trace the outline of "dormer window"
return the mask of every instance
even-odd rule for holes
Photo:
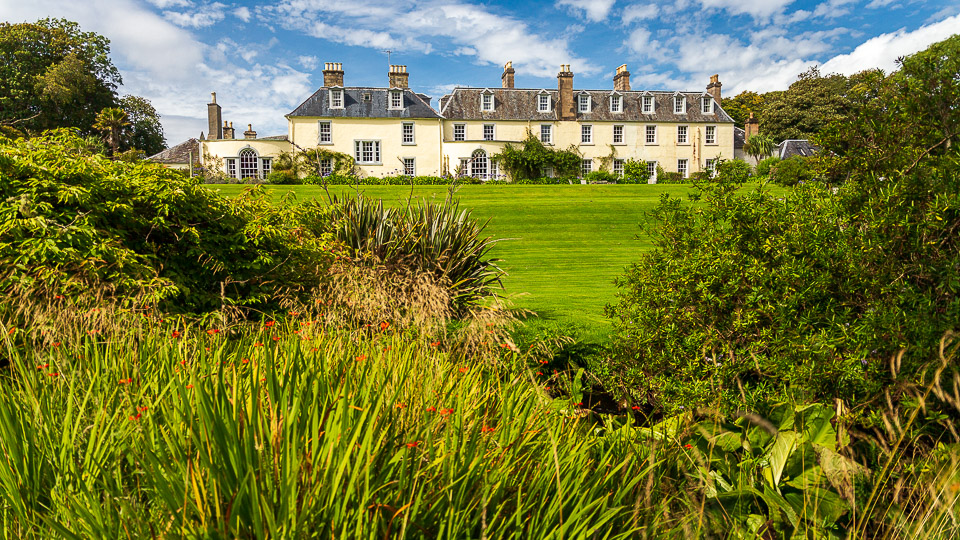
[[[538,95],[538,112],[550,112],[550,98],[549,94],[543,93]]]
[[[678,94],[674,96],[673,100],[674,106],[674,114],[684,114],[686,107],[686,101],[684,96]]]
[[[610,112],[614,113],[618,113],[622,112],[623,107],[622,106],[622,96],[618,95],[611,95],[610,100]]]
[[[390,109],[403,109],[403,92],[400,90],[390,90]]]
[[[330,108],[344,108],[343,91],[344,90],[335,88],[330,90]]]
[[[712,97],[708,96],[703,96],[701,99],[701,109],[703,114],[713,114],[713,101]]]
[[[591,110],[591,100],[589,94],[580,94],[578,97],[578,111],[582,113],[589,113]]]
[[[645,95],[641,97],[641,105],[643,114],[653,114],[654,110],[654,100],[652,95]]]
[[[494,96],[491,92],[486,92],[481,95],[481,112],[490,112],[494,111]]]

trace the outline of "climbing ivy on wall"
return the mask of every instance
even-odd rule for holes
[[[573,144],[566,150],[550,148],[543,144],[532,132],[528,130],[526,137],[518,146],[507,142],[501,152],[490,157],[513,180],[532,179],[544,176],[544,169],[552,168],[556,177],[574,177],[579,174],[582,156]]]

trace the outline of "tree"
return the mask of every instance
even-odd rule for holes
[[[103,132],[112,155],[117,155],[121,141],[125,127],[130,126],[126,112],[119,108],[105,108],[97,115],[94,127]]]
[[[798,76],[797,80],[784,92],[767,94],[766,105],[760,120],[760,130],[777,141],[789,139],[809,139],[817,134],[830,123],[839,120],[849,108],[848,98],[849,80],[842,75],[835,74],[824,77],[820,75],[818,68],[814,67]]]
[[[745,122],[752,112],[755,119],[759,120],[763,117],[763,112],[766,106],[766,97],[770,94],[765,94],[761,95],[751,91],[745,91],[732,98],[722,98],[722,107],[731,117],[734,121],[737,127],[744,128]]]
[[[149,156],[158,153],[166,147],[166,143],[159,115],[148,99],[128,94],[121,99],[120,106],[126,114],[130,124],[120,146],[124,150],[139,150]]]
[[[76,23],[61,19],[47,19],[31,23],[0,23],[0,125],[13,126],[28,133],[56,127],[75,127],[85,134],[95,134],[94,123],[98,112],[105,108],[117,106],[116,89],[122,81],[118,71],[109,59],[109,39],[91,32],[82,32]]]
[[[774,140],[765,134],[760,133],[752,136],[746,140],[743,149],[746,153],[754,157],[758,162],[762,159],[770,156],[775,146]]]

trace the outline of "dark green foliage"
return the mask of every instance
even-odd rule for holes
[[[618,176],[610,172],[601,170],[599,171],[593,171],[587,174],[584,178],[588,183],[617,183],[618,180]]]
[[[441,204],[424,201],[402,208],[384,208],[381,200],[373,201],[359,194],[356,198],[332,199],[336,223],[334,233],[337,239],[344,243],[352,257],[361,262],[366,260],[375,264],[432,274],[436,282],[450,289],[455,312],[462,313],[478,304],[483,298],[493,294],[494,285],[502,285],[500,280],[503,273],[489,254],[496,240],[481,236],[487,224],[473,220],[470,210],[460,210],[459,203],[449,197]]]
[[[576,177],[580,175],[580,168],[582,164],[582,158],[576,147],[572,146],[566,150],[561,150],[545,146],[538,138],[528,131],[526,137],[519,147],[507,143],[499,154],[491,156],[491,160],[498,164],[509,176],[514,182],[524,179],[532,179],[544,177],[548,168],[552,168],[554,177]]]
[[[266,182],[270,184],[281,185],[299,185],[305,182],[287,170],[274,170],[266,177]]]
[[[93,134],[96,114],[102,109],[116,106],[116,88],[121,82],[120,74],[109,59],[109,40],[94,33],[81,31],[77,24],[63,19],[43,19],[34,23],[0,23],[0,124],[11,125],[29,132],[38,132],[44,129],[69,126],[79,128],[83,134]]]
[[[657,179],[657,184],[676,184],[687,183],[690,181],[688,179],[683,177],[679,172],[669,172],[663,171],[658,174]]]
[[[762,118],[760,120],[760,130],[771,137],[774,141],[782,141],[788,139],[808,139],[817,134],[830,123],[842,117],[849,108],[847,93],[851,83],[845,76],[834,74],[823,77],[815,67],[799,75],[797,80],[786,91],[766,94],[767,98]]]
[[[814,179],[814,175],[810,163],[808,159],[800,156],[792,156],[777,163],[770,168],[770,180],[778,185],[787,187],[796,185],[802,182],[807,182]]]
[[[619,303],[608,310],[615,320],[616,368],[621,385],[652,409],[673,411],[682,405],[717,404],[724,407],[753,406],[791,391],[808,400],[842,399],[852,407],[865,406],[902,384],[919,380],[937,354],[939,339],[960,321],[960,156],[956,145],[947,146],[960,108],[960,62],[944,60],[960,43],[958,36],[903,61],[903,69],[862,96],[846,119],[829,128],[824,159],[831,173],[847,181],[835,191],[811,181],[776,197],[762,187],[743,194],[722,170],[718,183],[699,185],[698,206],[667,198],[652,216],[660,223],[652,231],[656,246],[622,277]],[[894,374],[888,360],[905,349]]]
[[[765,177],[769,175],[772,167],[780,161],[779,157],[775,156],[771,156],[761,160],[756,167],[755,172],[758,177]]]
[[[744,91],[734,97],[722,99],[722,109],[729,114],[734,121],[737,127],[744,128],[745,122],[749,117],[750,113],[753,113],[755,119],[759,121],[762,118],[768,94],[761,95],[751,91]]]
[[[129,124],[121,140],[120,150],[129,150],[134,149],[139,150],[148,156],[158,153],[166,148],[166,143],[159,115],[149,100],[138,96],[126,95],[120,101],[120,106],[126,113]]]
[[[618,179],[618,183],[631,184],[644,184],[648,183],[649,177],[649,173],[645,162],[629,159],[624,162],[624,172],[622,178]]]
[[[410,185],[439,185],[462,184],[481,184],[485,182],[477,178],[467,176],[461,177],[445,176],[441,177],[431,176],[410,176],[358,177],[351,175],[333,174],[325,177],[309,176],[303,179],[303,184],[314,185]]]
[[[741,184],[747,181],[752,176],[752,167],[746,162],[742,160],[736,159],[719,162],[716,166],[717,175],[725,181],[729,183]]]
[[[545,185],[562,184],[579,183],[579,180],[574,177],[567,178],[553,177],[539,177],[535,178],[526,178],[515,180],[513,183],[521,185]]]
[[[273,206],[261,192],[253,191],[235,199],[225,199],[181,174],[152,163],[114,162],[92,152],[87,141],[60,129],[30,140],[0,140],[0,293],[14,295],[30,291],[50,295],[114,294],[119,298],[140,295],[136,300],[159,301],[166,310],[202,312],[229,304],[265,306],[284,294],[291,294],[318,285],[329,257],[326,210],[317,202]]]

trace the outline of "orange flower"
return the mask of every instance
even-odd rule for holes
[[[407,407],[407,405],[406,404],[401,402],[402,403],[397,403],[394,408],[398,408],[402,409]]]
[[[579,403],[575,403],[574,406],[581,407],[583,406],[583,403],[581,402],[577,402]]]
[[[389,351],[393,348],[390,346],[388,346],[384,348],[383,351]]]
[[[444,416],[452,414],[454,411],[455,410],[451,408],[449,409],[440,409],[439,414],[443,415]]]
[[[86,332],[89,336],[95,335],[99,333],[99,330],[91,330]]]
[[[125,379],[120,379],[118,382],[118,384],[123,385],[127,383],[127,380]]]
[[[141,416],[141,413],[136,413],[138,414],[129,416],[129,420],[132,421],[138,420]]]
[[[385,330],[389,327],[389,323],[385,321],[380,323],[380,330]]]
[[[486,433],[495,431],[496,428],[494,427],[490,427],[484,426],[480,429],[482,433]]]
[[[692,445],[690,444],[684,444],[684,448],[689,449],[693,448],[692,447]]]
[[[266,328],[269,328],[274,326],[275,325],[275,321],[269,321],[264,324],[265,329]]]
[[[356,360],[358,362],[366,360],[367,356],[362,354],[358,356],[357,355]]]
[[[54,342],[53,345],[54,348],[59,348],[61,346],[61,342]]]
[[[190,384],[186,386],[186,389],[190,389],[194,388],[194,385]]]
[[[264,345],[260,342],[257,342],[253,344],[253,347],[261,347]]]
[[[436,342],[431,342],[430,345],[431,347],[435,347],[439,346],[441,342],[439,341],[434,341]]]
[[[54,297],[54,298],[59,300],[64,299],[64,296],[59,294]]]
[[[312,349],[311,347],[311,352],[317,352],[319,349],[317,347],[313,347]]]
[[[278,336],[274,336],[273,335],[272,340],[275,342],[280,340],[280,337]]]
[[[209,335],[215,335],[221,332],[221,330],[219,329],[209,329],[205,332]]]
[[[295,311],[288,312],[291,317],[295,317],[299,316],[300,313]]]
[[[540,363],[542,364],[546,364],[549,362],[546,360],[541,360]]]
[[[406,447],[409,448],[413,448],[417,447],[420,443],[420,441],[415,441],[407,443],[406,442]]]
[[[137,410],[141,412],[144,412],[148,410],[148,406],[144,406],[142,407],[138,407]]]
[[[457,370],[461,373],[467,373],[469,370],[469,368],[465,367],[461,367]]]
[[[171,334],[171,337],[175,339],[180,337],[182,336],[181,332],[177,331],[173,331]]]
[[[36,369],[41,370],[49,367],[49,363],[45,363],[47,364],[38,365]]]
[[[243,358],[242,361],[242,363],[247,364],[245,363],[249,363],[250,360],[247,358]]]
[[[427,408],[426,407],[426,412],[436,412],[437,408],[432,406]]]
[[[183,360],[179,363],[182,365],[183,365],[187,364],[187,361],[185,360]]]
[[[536,371],[536,375],[541,375],[542,377],[543,373],[538,371],[537,373]]]
[[[48,373],[48,376],[53,377],[58,377],[60,374],[57,372],[51,372],[53,373]]]
[[[17,329],[14,327],[9,330],[7,336],[14,334]]]
[[[300,324],[302,326],[310,326],[311,324],[311,322],[309,321],[301,321]]]
[[[637,411],[641,410],[641,407],[637,406],[632,406],[631,409]]]

